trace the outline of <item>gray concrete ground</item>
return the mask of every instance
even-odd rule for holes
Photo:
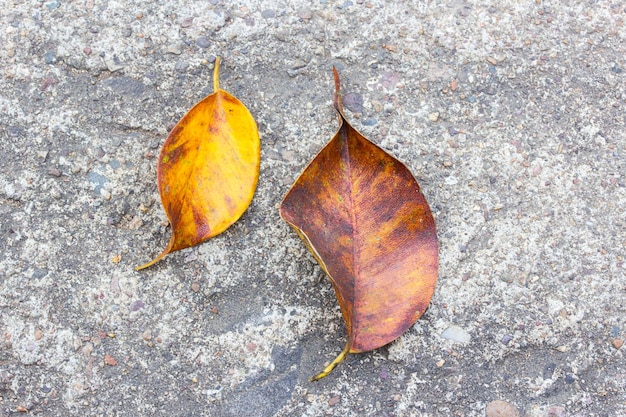
[[[139,1],[2,0],[0,12],[0,415],[85,416],[626,416],[626,364],[622,342],[626,337],[626,256],[625,5],[620,1],[385,1],[377,0],[332,1],[189,0]],[[314,384],[307,381],[344,347],[345,328],[330,284],[293,231],[278,217],[278,205],[296,176],[337,129],[332,106],[332,64],[340,67],[348,116],[356,128],[408,165],[419,181],[434,211],[440,240],[440,276],[431,307],[420,321],[396,342],[373,352],[349,356],[330,376]],[[242,219],[227,232],[195,248],[175,253],[150,269],[137,273],[132,268],[153,258],[166,244],[170,233],[156,189],[155,159],[168,131],[193,104],[212,91],[212,66],[216,55],[223,56],[222,86],[242,100],[257,119],[262,143],[261,177],[254,201]]]

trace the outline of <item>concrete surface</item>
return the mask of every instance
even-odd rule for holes
[[[620,341],[626,338],[626,250],[625,7],[622,1],[360,1],[138,1],[2,0],[0,8],[0,415],[85,416],[622,416],[626,415],[626,363]],[[440,276],[432,305],[423,318],[395,343],[373,352],[351,356],[318,384],[306,381],[344,348],[345,330],[330,284],[298,238],[279,217],[277,207],[291,183],[337,128],[332,106],[332,64],[340,68],[349,120],[363,133],[405,162],[417,177],[434,211],[441,245]],[[262,169],[257,195],[245,216],[227,232],[195,248],[175,253],[147,271],[135,272],[132,268],[151,259],[165,246],[170,234],[156,189],[155,157],[169,130],[190,106],[212,91],[212,64],[216,55],[223,56],[222,86],[245,103],[258,121],[262,144]]]

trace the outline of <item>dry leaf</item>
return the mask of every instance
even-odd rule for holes
[[[214,92],[195,105],[175,126],[166,140],[160,154],[157,169],[158,186],[163,206],[171,225],[172,236],[166,249],[152,261],[135,269],[143,269],[155,263],[169,253],[196,245],[224,231],[241,217],[251,202],[258,181],[260,164],[260,142],[256,123],[247,108],[236,98],[219,87],[219,59],[215,62],[214,79]]]
[[[335,68],[335,105],[339,118],[339,130],[308,166],[293,185],[281,204],[280,214],[297,232],[331,280],[347,327],[348,339],[345,349],[324,371],[311,379],[316,380],[327,375],[347,354],[372,350],[391,342],[409,328],[424,313],[434,292],[438,267],[438,244],[433,216],[416,180],[403,164],[364,137],[346,121],[339,96],[339,77]]]

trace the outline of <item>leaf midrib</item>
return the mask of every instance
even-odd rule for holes
[[[340,130],[341,137],[345,145],[346,163],[348,173],[347,178],[350,183],[349,204],[349,208],[351,219],[351,233],[352,251],[353,273],[352,292],[353,296],[352,307],[352,321],[350,330],[349,341],[352,348],[354,342],[357,326],[357,316],[356,312],[357,306],[357,288],[359,273],[358,250],[356,242],[357,220],[355,205],[355,198],[356,192],[354,188],[355,184],[354,180],[350,150],[350,137],[348,133],[349,129],[353,129],[341,114],[342,124]]]

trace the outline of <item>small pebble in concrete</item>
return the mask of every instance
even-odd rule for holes
[[[41,279],[45,277],[48,273],[49,271],[46,269],[35,269],[31,277],[33,279]]]
[[[270,18],[274,18],[276,14],[274,10],[270,9],[266,9],[261,12],[261,16],[264,18],[268,19]]]
[[[616,338],[618,336],[620,328],[618,326],[614,326],[611,331],[611,337]]]
[[[210,46],[210,42],[208,38],[205,36],[199,36],[196,40],[196,45],[201,48],[205,49],[209,47]]]
[[[105,64],[110,72],[116,72],[121,70],[124,68],[124,64],[120,61],[118,57],[114,56],[115,57],[105,57],[104,60]]]
[[[137,311],[145,307],[145,305],[143,301],[141,300],[135,300],[131,305],[131,311]]]
[[[466,332],[463,328],[455,325],[450,325],[446,330],[445,329],[441,335],[442,338],[458,342],[465,343],[470,342],[471,338],[470,334]]]
[[[92,343],[86,343],[82,349],[82,352],[85,357],[88,358],[90,357],[94,350],[94,347]]]
[[[104,363],[109,366],[117,366],[118,363],[116,359],[108,354],[106,354],[104,359]]]
[[[352,92],[348,93],[343,97],[342,102],[345,108],[355,113],[359,113],[363,112],[363,98],[361,94]]]
[[[51,176],[55,177],[59,177],[63,174],[61,172],[58,168],[52,167],[50,169],[49,167],[48,174]]]
[[[489,403],[486,408],[485,415],[487,417],[518,417],[520,416],[519,412],[515,406],[505,401],[500,400],[496,400]]]
[[[56,53],[53,51],[47,51],[44,55],[44,60],[46,64],[53,64],[57,62],[57,60]]]
[[[312,18],[312,11],[309,9],[303,9],[298,12],[298,17],[304,20],[307,20]]]
[[[502,337],[500,341],[505,345],[507,345],[513,340],[513,336],[508,334]]]
[[[547,412],[546,417],[566,417],[565,411],[565,407],[559,406],[552,406],[548,408]]]
[[[60,4],[58,0],[52,0],[46,4],[46,6],[49,10],[53,10],[59,8],[60,6]]]
[[[172,54],[179,55],[182,53],[182,45],[179,43],[175,43],[167,46],[167,52]]]
[[[179,72],[185,72],[189,67],[189,63],[185,61],[180,61],[175,64],[175,69]]]

